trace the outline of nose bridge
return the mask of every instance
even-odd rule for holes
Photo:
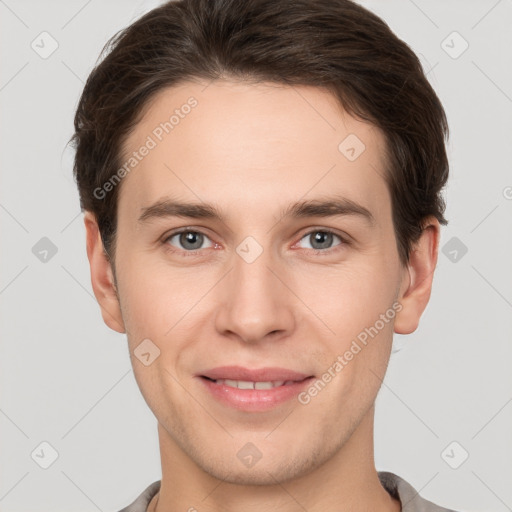
[[[274,331],[286,331],[290,329],[293,316],[290,307],[290,293],[280,280],[285,281],[284,275],[279,279],[275,276],[283,273],[282,269],[269,246],[264,247],[253,237],[247,237],[237,246],[232,259],[232,270],[225,281],[225,291],[220,311],[217,317],[217,328],[223,331],[231,331],[237,334],[246,341],[262,339],[267,334]]]
[[[260,293],[265,294],[270,301],[272,298],[270,293],[275,286],[274,282],[276,279],[271,269],[275,272],[276,260],[269,246],[263,248],[253,237],[249,237],[236,247],[236,254],[233,258],[233,267],[232,278],[236,286],[237,292],[242,294],[242,296],[254,294],[255,301]]]

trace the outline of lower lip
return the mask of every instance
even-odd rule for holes
[[[198,377],[206,388],[216,399],[225,404],[238,410],[256,412],[269,410],[294,398],[306,387],[307,387],[314,378],[313,376],[301,381],[264,390],[249,390],[236,388],[222,384],[218,384],[204,377]]]

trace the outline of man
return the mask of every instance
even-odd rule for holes
[[[92,285],[106,325],[127,336],[135,378],[147,403],[157,419],[163,478],[149,486],[124,512],[217,511],[446,511],[419,496],[410,484],[395,474],[375,470],[373,446],[374,403],[387,368],[394,333],[414,332],[430,296],[445,205],[440,194],[449,176],[445,145],[448,129],[444,111],[413,52],[376,16],[349,0],[183,0],[169,2],[150,12],[111,39],[106,56],[88,78],[75,117],[75,173],[84,212]]]

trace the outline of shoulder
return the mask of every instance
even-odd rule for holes
[[[392,472],[379,471],[378,475],[382,485],[394,498],[398,498],[400,500],[402,507],[402,512],[457,512],[435,504],[421,497],[417,491],[408,482]]]
[[[158,480],[149,485],[136,499],[136,500],[126,507],[118,512],[146,512],[148,506],[151,500],[155,494],[159,491],[161,482],[162,481]]]

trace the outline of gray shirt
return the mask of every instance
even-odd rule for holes
[[[392,497],[398,499],[401,503],[401,508],[402,512],[456,512],[451,509],[441,507],[421,497],[411,485],[400,477],[390,472],[381,471],[377,473],[383,486]],[[159,491],[161,482],[162,481],[158,480],[149,485],[137,498],[133,503],[118,512],[146,512],[149,504],[154,495]]]

